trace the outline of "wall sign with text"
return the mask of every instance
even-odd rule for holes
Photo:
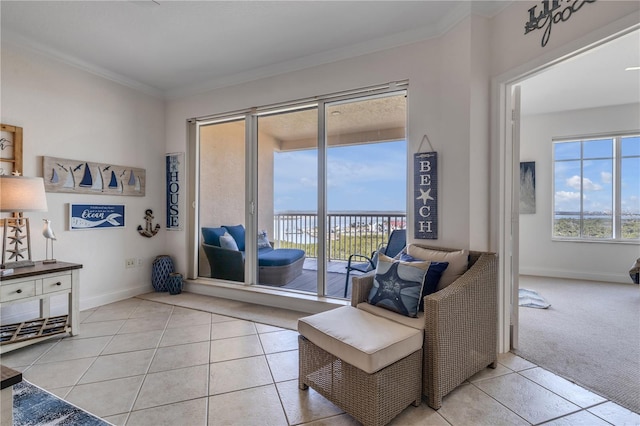
[[[525,35],[533,31],[545,28],[541,40],[541,46],[545,47],[549,40],[551,35],[552,25],[567,21],[586,4],[596,2],[596,0],[542,0],[540,10],[537,5],[529,9],[529,19],[525,24]]]
[[[437,163],[437,152],[414,153],[414,237],[417,239],[438,239],[438,234],[437,187],[438,182]]]
[[[184,153],[172,153],[166,155],[165,168],[166,166],[166,230],[182,230],[182,218],[180,213],[181,182],[184,178]]]
[[[125,226],[125,205],[108,205],[86,204],[69,204],[69,230],[105,229],[106,228],[121,228]]]

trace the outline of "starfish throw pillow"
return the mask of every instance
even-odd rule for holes
[[[368,297],[368,303],[390,310],[409,317],[416,317],[425,277],[430,265],[430,261],[410,262],[396,260],[380,253],[378,260],[373,286]]]

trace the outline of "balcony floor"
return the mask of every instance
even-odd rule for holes
[[[293,280],[289,283],[278,288],[289,290],[303,291],[315,294],[317,289],[317,263],[315,258],[306,258],[303,268],[302,275]],[[346,261],[330,261],[327,270],[327,296],[339,298],[343,298],[346,275]],[[347,298],[351,298],[351,286],[349,286]],[[360,273],[356,271],[351,273],[350,277]]]

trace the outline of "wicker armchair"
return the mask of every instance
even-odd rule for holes
[[[442,404],[442,398],[470,377],[488,366],[495,368],[497,359],[497,279],[498,259],[494,253],[470,251],[468,269],[465,273],[446,288],[425,297],[424,302],[424,313],[423,382],[422,391],[430,408],[439,409]],[[373,273],[352,278],[352,307],[365,302],[373,283]],[[443,251],[455,250],[419,245],[417,246]]]

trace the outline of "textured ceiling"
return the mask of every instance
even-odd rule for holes
[[[354,56],[437,36],[472,12],[486,16],[493,15],[510,3],[503,1],[155,1],[4,1],[0,1],[2,40],[27,45],[121,82],[158,95],[173,97],[203,89],[223,86]]]
[[[40,52],[129,86],[160,97],[177,98],[216,88],[317,65],[441,35],[470,13],[491,17],[509,5],[510,1],[168,1],[2,1],[0,5],[2,44],[8,43]],[[522,82],[523,115],[640,102],[640,71],[624,71],[624,67],[640,65],[640,32],[636,32],[564,62]]]

